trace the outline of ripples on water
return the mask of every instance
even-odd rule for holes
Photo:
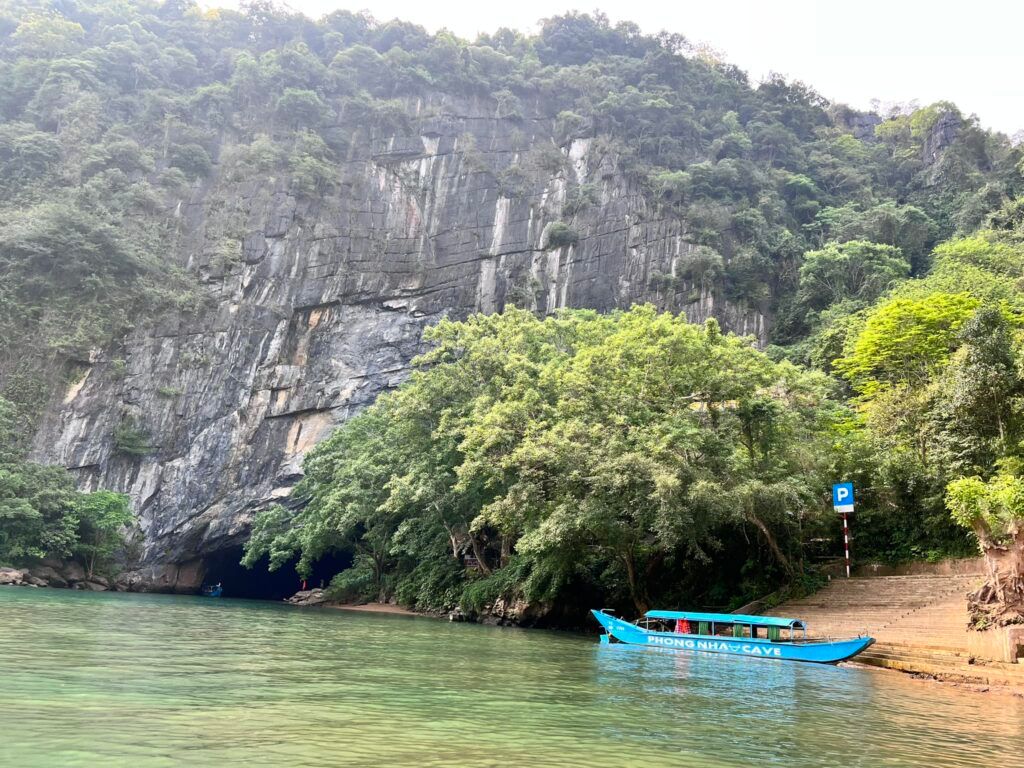
[[[678,766],[929,766],[1024,765],[1024,701],[967,692],[881,672],[598,645],[595,637],[450,624],[430,619],[313,609],[231,600],[0,588],[0,766],[363,766]]]

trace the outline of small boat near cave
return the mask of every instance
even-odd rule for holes
[[[718,653],[763,659],[777,659],[832,664],[852,658],[874,643],[874,638],[863,636],[844,639],[808,638],[806,623],[798,619],[748,615],[656,610],[649,611],[635,624],[614,616],[602,609],[591,611],[606,632],[600,636],[602,645],[614,642],[665,649]]]
[[[216,583],[218,584],[202,586],[201,595],[205,597],[209,597],[218,598],[222,596],[223,590],[221,583]]]

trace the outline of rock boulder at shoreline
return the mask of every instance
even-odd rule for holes
[[[26,572],[19,569],[8,567],[0,567],[0,585],[21,585],[24,581]]]
[[[327,599],[322,589],[314,589],[310,590],[301,590],[285,600],[285,601],[295,605],[311,606],[323,604]]]

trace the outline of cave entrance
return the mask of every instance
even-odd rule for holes
[[[269,558],[265,556],[250,569],[240,564],[244,549],[240,546],[216,552],[205,559],[206,570],[203,583],[208,585],[219,583],[223,586],[223,597],[268,600],[281,600],[292,595],[303,587],[295,569],[297,558],[283,565],[273,573],[268,570]],[[329,553],[315,563],[312,575],[308,580],[309,588],[319,587],[322,582],[326,586],[334,575],[352,565],[352,556],[347,553]]]

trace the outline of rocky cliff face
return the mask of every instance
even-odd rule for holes
[[[151,319],[115,348],[97,352],[76,381],[47,412],[34,442],[35,459],[71,467],[85,488],[104,486],[130,493],[145,536],[139,577],[152,588],[191,589],[202,579],[204,557],[243,542],[255,509],[286,496],[301,476],[302,456],[338,424],[402,379],[419,349],[421,329],[441,318],[497,311],[511,302],[547,313],[562,307],[617,308],[646,300],[699,321],[714,315],[730,330],[766,338],[766,309],[729,304],[716,286],[685,279],[693,251],[683,223],[659,213],[617,165],[615,156],[600,139],[578,139],[556,148],[550,120],[497,118],[492,103],[439,99],[408,104],[414,130],[385,133],[356,129],[332,192],[316,197],[295,194],[287,176],[238,178],[222,165],[173,210],[171,258],[199,277],[210,299],[192,312]],[[147,436],[151,451],[141,456],[119,451],[115,432],[128,426]],[[578,236],[576,243],[552,248],[547,241],[555,221],[565,221]],[[547,170],[531,159],[539,146],[547,151]],[[513,191],[508,188],[509,169],[523,170]],[[221,158],[232,145],[225,136]]]

